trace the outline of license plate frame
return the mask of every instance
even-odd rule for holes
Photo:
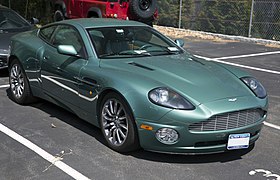
[[[244,133],[240,134],[230,134],[228,138],[227,149],[230,150],[241,149],[245,149],[249,147],[250,135],[250,133]]]

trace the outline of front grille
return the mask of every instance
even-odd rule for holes
[[[260,109],[247,109],[249,110],[244,110],[226,113],[215,115],[211,117],[206,121],[198,122],[199,123],[194,123],[189,126],[189,130],[194,131],[214,131],[225,130],[243,127],[249,125],[253,124],[261,120],[261,118],[265,115],[265,111],[264,111]]]

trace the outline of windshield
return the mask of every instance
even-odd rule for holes
[[[115,58],[132,57],[153,56],[157,56],[173,54],[178,54],[184,51],[173,42],[153,29],[148,27],[138,26],[140,27],[111,27],[91,29],[88,30],[92,43],[94,46],[97,54],[99,58]]]
[[[0,30],[4,30],[2,31],[8,30],[12,30],[16,31],[16,30],[28,27],[30,27],[30,24],[17,14],[13,11],[9,9],[0,9]]]

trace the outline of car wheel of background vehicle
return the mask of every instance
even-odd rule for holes
[[[65,18],[61,10],[56,10],[54,14],[54,20],[55,22],[64,20]]]
[[[154,14],[156,10],[157,6],[156,0],[130,0],[130,10],[132,14],[138,18],[143,19],[150,19]]]
[[[137,131],[135,122],[131,111],[129,107],[126,103],[121,96],[115,93],[108,93],[103,99],[101,103],[100,114],[99,119],[100,117],[100,124],[102,132],[107,142],[109,147],[116,151],[123,153],[133,151],[139,149],[139,143]]]
[[[37,99],[35,98],[34,98],[30,89],[28,81],[25,73],[21,65],[18,60],[16,60],[16,59],[12,61],[9,69],[9,79],[11,94],[12,99],[16,102],[20,104],[28,104],[33,102]]]

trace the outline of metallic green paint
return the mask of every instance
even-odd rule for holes
[[[23,66],[28,77],[33,95],[46,99],[75,113],[83,119],[99,127],[97,117],[99,109],[98,102],[103,92],[110,90],[120,94],[130,106],[136,122],[141,146],[146,150],[180,153],[205,153],[226,151],[226,141],[229,134],[242,133],[252,133],[251,144],[257,140],[262,126],[262,122],[266,119],[266,114],[255,124],[233,129],[210,132],[192,132],[187,128],[191,123],[204,121],[214,115],[247,109],[263,109],[266,113],[268,106],[268,98],[258,99],[254,94],[239,78],[250,75],[245,72],[233,67],[197,58],[185,52],[180,54],[156,56],[114,59],[102,59],[98,58],[86,29],[91,28],[131,26],[149,27],[138,22],[112,20],[114,19],[81,19],[58,22],[47,26],[64,24],[71,26],[80,34],[86,53],[84,57],[67,56],[58,53],[57,49],[39,38],[37,30],[20,34],[13,37],[10,61],[14,58],[18,59]],[[148,98],[148,91],[158,87],[167,87],[174,90],[188,100],[195,106],[195,110],[181,110],[171,109],[153,104]],[[165,145],[156,140],[155,134],[156,130],[165,127],[171,127],[179,131],[179,141],[172,145]],[[206,145],[199,147],[194,146],[199,142],[211,142],[218,141],[217,145]],[[144,130],[139,127],[143,124],[154,127],[152,131]],[[235,103],[228,100],[232,98],[236,98]]]

